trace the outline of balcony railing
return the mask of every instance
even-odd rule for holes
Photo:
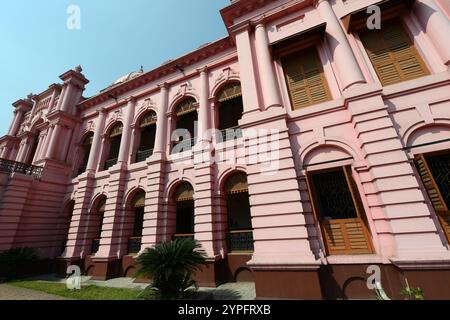
[[[230,128],[224,129],[220,131],[222,140],[224,142],[229,140],[233,140],[238,139],[243,137],[242,129],[239,127],[234,127]]]
[[[135,254],[140,252],[142,239],[141,237],[131,237],[133,238],[129,238],[128,242],[127,251],[128,254]]]
[[[146,149],[148,150],[137,151],[136,158],[136,163],[144,161],[153,154],[153,149]]]
[[[114,158],[116,159],[110,159],[105,161],[104,170],[107,170],[116,164],[117,164],[118,158]]]
[[[42,167],[39,167],[13,161],[4,159],[0,159],[0,171],[4,172],[15,173],[19,173],[32,176],[37,179],[40,179],[42,175],[43,169]]]
[[[100,239],[95,239],[92,241],[91,250],[91,255],[92,255],[98,252],[100,245]]]
[[[191,150],[194,145],[196,144],[197,140],[197,139],[195,136],[194,138],[180,141],[181,142],[175,142],[172,151],[172,153],[184,152],[185,151]]]
[[[227,244],[229,252],[254,252],[254,245],[253,234],[252,230],[237,230],[235,231],[229,231],[227,235]]]
[[[178,239],[194,239],[194,234],[174,234],[173,236],[173,240]]]

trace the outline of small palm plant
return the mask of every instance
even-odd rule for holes
[[[135,275],[148,277],[153,280],[152,289],[156,289],[160,298],[165,300],[182,299],[186,294],[187,289],[193,286],[197,289],[196,282],[191,278],[195,273],[205,262],[206,253],[201,248],[201,244],[190,238],[176,239],[174,241],[159,243],[155,247],[146,249],[137,259],[141,267]]]

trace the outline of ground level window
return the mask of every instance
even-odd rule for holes
[[[313,210],[317,220],[319,221],[327,251],[329,255],[340,254],[363,254],[372,253],[373,249],[369,234],[365,213],[355,182],[353,180],[350,167],[341,167],[328,170],[308,173],[308,187]]]
[[[449,242],[450,244],[450,161],[450,152],[426,155],[418,155],[415,157],[416,165],[427,193],[433,206]]]

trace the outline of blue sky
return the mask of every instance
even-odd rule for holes
[[[229,4],[229,0],[73,0],[21,0],[19,1],[2,1],[0,13],[0,137],[7,133],[13,114],[12,103],[31,92],[38,93],[44,90],[52,83],[59,82],[58,76],[79,64],[83,67],[84,73],[90,81],[84,94],[89,97],[109,85],[117,78],[129,72],[138,70],[142,64],[147,71],[170,59],[175,58],[196,48],[205,43],[224,37],[227,33],[218,11]],[[69,15],[65,12],[71,4],[78,5],[81,10],[81,30],[69,30],[66,26]]]

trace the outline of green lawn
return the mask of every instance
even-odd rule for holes
[[[109,288],[91,285],[87,286],[82,286],[80,290],[72,291],[67,289],[66,285],[62,283],[56,283],[40,281],[14,281],[7,283],[10,285],[44,292],[51,294],[69,298],[79,300],[137,300],[150,299],[154,298],[151,292],[147,292],[143,293],[143,290],[139,289]]]

